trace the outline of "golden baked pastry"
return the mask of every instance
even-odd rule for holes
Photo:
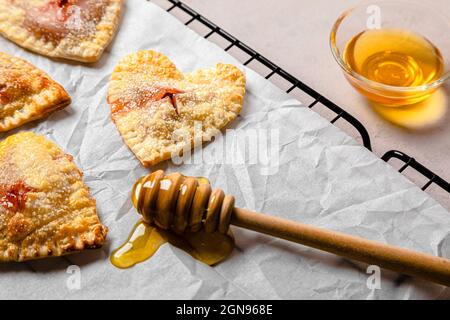
[[[152,51],[141,51],[123,58],[116,67],[112,75],[107,98],[111,108],[112,118],[121,134],[127,144],[144,166],[151,166],[193,147],[198,142],[207,141],[238,116],[242,108],[245,92],[245,76],[237,67],[227,64],[219,64],[214,68],[202,69],[186,74],[181,73],[169,59],[162,54]]]
[[[88,188],[82,182],[82,174],[73,162],[72,157],[66,154],[53,143],[40,136],[30,132],[22,132],[8,138],[0,143],[0,261],[21,261],[52,256],[59,256],[80,250],[101,247],[105,240],[107,228],[101,224],[96,213],[96,201],[90,196]]]
[[[0,33],[6,38],[25,48],[43,55],[56,58],[61,58],[85,62],[94,62],[98,60],[114,35],[119,23],[123,0],[0,0]]]
[[[54,111],[65,107],[70,104],[71,98],[61,85],[52,80],[47,74],[25,61],[19,58],[13,57],[5,53],[0,52],[0,132],[10,130],[29,122],[44,117]]]

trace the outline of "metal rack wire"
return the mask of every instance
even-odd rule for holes
[[[267,74],[262,76],[269,80],[276,75],[289,83],[289,88],[285,91],[290,94],[293,90],[298,89],[308,96],[312,98],[312,102],[307,106],[312,109],[319,105],[324,107],[331,111],[333,115],[329,121],[334,124],[339,120],[346,122],[356,129],[361,139],[362,143],[367,149],[372,150],[370,137],[368,131],[361,122],[333,102],[304,83],[244,43],[221,28],[179,0],[147,0],[155,3],[159,5],[163,2],[165,3],[164,9],[168,12],[173,12],[176,10],[183,12],[187,17],[184,22],[186,26],[190,26],[193,22],[197,22],[204,26],[207,30],[203,38],[208,39],[215,34],[227,42],[224,48],[227,52],[234,48],[245,54],[247,58],[242,63],[248,67],[250,63],[257,62],[269,70]],[[432,184],[436,184],[446,191],[450,193],[450,184],[446,181],[421,164],[413,158],[399,151],[389,151],[381,158],[387,162],[396,159],[404,163],[399,172],[403,173],[409,166],[429,180],[421,189],[426,191]]]
[[[424,166],[415,159],[400,151],[393,150],[386,153],[382,158],[384,161],[388,162],[394,158],[399,160],[403,162],[404,164],[399,170],[400,173],[403,173],[409,166],[427,178],[428,180],[426,184],[421,187],[423,191],[427,190],[433,183],[439,186],[443,189],[450,193],[450,184],[442,178],[434,173],[430,170]]]

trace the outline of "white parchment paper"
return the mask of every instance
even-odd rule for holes
[[[367,288],[367,266],[294,244],[235,228],[237,248],[228,260],[213,268],[198,262],[185,253],[166,243],[153,258],[128,270],[118,270],[109,263],[110,252],[122,243],[139,217],[132,207],[129,194],[136,179],[149,172],[141,166],[123,142],[111,120],[105,97],[110,74],[120,58],[141,49],[152,49],[165,53],[184,71],[214,65],[218,62],[238,63],[222,50],[191,31],[169,14],[152,4],[142,0],[128,0],[120,30],[115,40],[99,62],[92,66],[56,61],[25,51],[4,39],[0,39],[1,50],[24,58],[46,71],[66,88],[74,99],[72,105],[47,119],[22,128],[45,135],[71,154],[85,174],[85,180],[97,200],[99,216],[109,228],[108,244],[101,250],[86,252],[65,257],[18,264],[0,264],[0,298],[69,298],[92,299],[108,298],[179,299],[222,298],[279,299],[326,299],[349,298],[367,299],[450,298],[450,290],[427,282],[400,277],[394,273],[382,271],[381,290]],[[248,91],[242,116],[231,125],[242,134],[257,129],[279,129],[279,171],[272,175],[262,175],[263,164],[194,164],[178,166],[166,162],[161,168],[210,178],[214,186],[223,188],[227,193],[235,195],[239,206],[441,256],[450,257],[450,214],[426,194],[329,122],[288,96],[251,70],[247,69]],[[204,147],[204,154],[213,153],[215,142]],[[77,266],[67,269],[71,265],[79,266],[81,285],[76,285]]]

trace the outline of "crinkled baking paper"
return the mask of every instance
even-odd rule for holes
[[[215,267],[206,266],[170,244],[164,245],[153,258],[128,270],[119,270],[109,263],[109,254],[124,241],[139,217],[130,203],[130,192],[134,181],[150,171],[143,168],[123,142],[111,119],[105,98],[110,75],[114,67],[123,56],[141,49],[152,49],[165,53],[183,72],[214,65],[218,62],[238,63],[220,48],[199,36],[157,6],[142,0],[129,0],[126,5],[120,29],[117,36],[100,61],[93,66],[53,60],[28,52],[1,38],[0,50],[24,58],[46,71],[69,91],[73,99],[71,106],[25,128],[44,135],[73,155],[96,199],[100,218],[109,228],[108,244],[102,249],[68,256],[25,263],[0,265],[0,298],[66,298],[89,299],[112,298],[173,299],[241,299],[375,299],[450,298],[450,289],[423,281],[407,278],[382,270],[381,290],[374,286],[366,265],[354,262],[312,249],[234,227],[237,248],[228,260]],[[159,166],[169,172],[180,171],[187,175],[210,177],[212,184],[235,196],[239,206],[270,214],[450,258],[450,214],[425,193],[347,135],[252,71],[241,66],[248,78],[248,92],[242,114],[230,128],[237,131],[228,132],[204,148],[203,156],[214,152],[215,146],[234,136],[247,137],[254,133],[277,133],[271,139],[271,162],[260,161],[244,164],[240,161],[195,162],[178,166],[170,162]],[[243,151],[237,148],[230,157],[236,160]]]

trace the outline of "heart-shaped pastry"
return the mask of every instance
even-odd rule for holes
[[[85,249],[98,248],[104,243],[107,232],[107,228],[101,224],[96,213],[96,201],[90,196],[88,188],[82,182],[82,174],[73,162],[72,157],[66,154],[53,143],[28,131],[11,136],[0,143],[0,261],[21,261],[52,256],[58,256]]]
[[[71,99],[63,87],[54,81],[45,73],[22,59],[0,52],[0,132],[13,129],[23,124],[43,117],[54,111],[65,107],[70,104]]]
[[[56,58],[61,58],[85,62],[94,62],[98,60],[114,35],[119,23],[123,0],[0,0],[0,33],[6,38],[25,48],[43,55]]]
[[[152,51],[141,51],[123,58],[116,67],[112,75],[107,98],[111,108],[112,118],[121,134],[127,144],[144,166],[151,166],[189,149],[195,146],[197,142],[208,141],[222,129],[238,116],[242,108],[245,92],[245,76],[237,67],[227,64],[219,64],[214,68],[202,69],[186,74],[181,73],[169,59],[162,54]]]

